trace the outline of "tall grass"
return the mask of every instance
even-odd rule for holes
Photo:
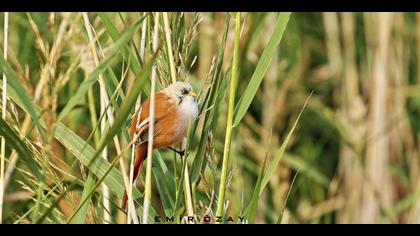
[[[2,33],[0,67],[2,75],[2,115],[0,121],[0,132],[5,148],[1,150],[0,191],[0,214],[2,223],[217,223],[217,216],[223,216],[222,223],[418,223],[420,218],[419,122],[419,13],[211,13],[155,12],[149,13],[19,13],[1,14]],[[134,112],[145,99],[178,79],[190,82],[198,96],[200,114],[198,120],[190,123],[187,138],[175,149],[186,149],[185,156],[180,159],[171,149],[150,150],[143,173],[132,185],[132,141],[127,129]],[[119,208],[125,188],[129,192],[128,213]]]

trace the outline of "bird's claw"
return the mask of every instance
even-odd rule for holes
[[[182,158],[185,154],[185,149],[183,150],[178,152],[178,153]]]
[[[181,156],[182,158],[185,154],[185,149],[181,151],[179,151],[171,147],[168,147],[169,149],[175,152]]]

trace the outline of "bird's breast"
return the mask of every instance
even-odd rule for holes
[[[179,105],[177,113],[176,126],[177,128],[175,132],[175,137],[178,141],[178,142],[182,140],[185,136],[187,132],[190,119],[191,119],[191,122],[194,122],[198,115],[198,105],[194,100],[193,98],[187,98]]]

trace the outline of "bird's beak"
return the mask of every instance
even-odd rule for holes
[[[192,91],[191,91],[187,94],[190,96],[194,97],[194,99],[197,95]]]

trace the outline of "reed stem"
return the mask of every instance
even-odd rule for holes
[[[151,174],[152,168],[152,161],[153,143],[154,123],[155,99],[156,77],[156,65],[154,64],[152,68],[151,82],[151,86],[149,118],[148,142],[148,146],[147,157],[148,158],[147,165],[146,174],[145,193],[144,197],[143,218],[143,223],[146,224],[148,223],[148,216],[150,204],[151,195],[152,173]],[[153,48],[154,52],[157,48],[158,38],[159,12],[155,12],[155,21],[153,37]]]
[[[232,67],[229,96],[228,113],[226,131],[224,148],[223,157],[223,161],[221,178],[220,182],[218,202],[217,207],[216,216],[223,216],[223,211],[225,195],[227,181],[227,177],[229,160],[231,145],[231,140],[233,125],[233,118],[234,108],[235,94],[236,90],[235,89],[237,77],[238,65],[239,50],[240,28],[241,28],[240,21],[240,12],[237,11],[235,21],[235,36],[233,58]]]

